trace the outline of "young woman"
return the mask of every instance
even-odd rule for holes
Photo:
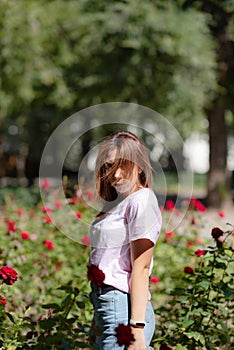
[[[93,348],[102,350],[125,349],[125,346],[119,346],[116,340],[115,329],[119,324],[131,325],[131,329],[135,340],[129,345],[128,350],[143,350],[148,349],[155,329],[155,315],[150,301],[149,284],[149,277],[152,271],[153,257],[153,250],[161,228],[161,215],[156,197],[152,190],[152,171],[147,151],[142,141],[133,134],[127,131],[118,131],[105,139],[101,145],[97,159],[95,172],[96,178],[96,188],[102,202],[102,209],[91,226],[90,236],[92,249],[90,254],[89,267],[89,274],[92,290],[89,296],[94,307],[94,315],[91,336],[91,344]]]

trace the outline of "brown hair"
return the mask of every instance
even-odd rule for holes
[[[131,176],[136,165],[141,170],[137,179],[141,187],[147,187],[152,189],[152,170],[149,159],[147,149],[141,140],[134,134],[128,131],[118,131],[108,136],[107,136],[101,144],[98,156],[97,156],[95,172],[95,180],[97,192],[102,199],[109,202],[113,201],[118,197],[115,189],[111,184],[111,178],[116,171],[118,167],[123,167],[126,171],[127,174]],[[108,162],[111,153],[115,152],[115,158],[113,163],[109,166]]]

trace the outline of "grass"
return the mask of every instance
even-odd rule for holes
[[[168,173],[166,172],[162,174],[157,174],[155,181],[155,192],[159,194],[170,195],[174,195],[176,194],[184,196],[190,196],[192,192],[195,197],[205,196],[206,192],[207,182],[207,174],[200,174],[196,173],[192,174],[187,172],[182,172],[178,174],[174,173]]]

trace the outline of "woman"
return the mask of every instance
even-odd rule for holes
[[[149,277],[152,270],[153,258],[153,250],[161,228],[161,215],[156,197],[152,190],[152,172],[146,148],[139,138],[127,131],[118,131],[105,139],[101,145],[97,159],[95,172],[96,178],[96,188],[102,202],[102,209],[91,226],[90,236],[92,249],[89,264],[89,277],[92,289],[90,297],[94,307],[94,314],[91,338],[93,348],[102,350],[125,349],[116,343],[115,328],[120,324],[130,324],[135,341],[128,347],[128,350],[143,350],[148,349],[155,329],[155,315],[150,301],[149,284]]]

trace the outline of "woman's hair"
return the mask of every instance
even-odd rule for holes
[[[131,176],[135,173],[134,170],[138,165],[139,173],[137,170],[136,181],[143,187],[147,187],[152,189],[152,168],[149,159],[147,149],[141,140],[134,134],[128,131],[118,131],[105,138],[100,147],[96,162],[95,175],[95,181],[97,192],[102,199],[109,202],[114,201],[117,197],[117,193],[115,189],[111,184],[111,180],[119,167],[122,167],[127,175]],[[110,158],[114,153],[114,160]],[[111,164],[107,162],[111,160]]]

